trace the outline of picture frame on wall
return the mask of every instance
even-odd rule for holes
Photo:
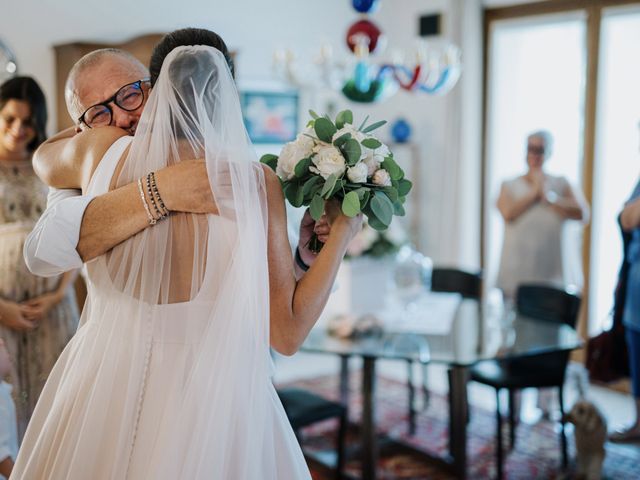
[[[300,101],[298,92],[294,90],[252,89],[245,89],[240,91],[240,99],[244,122],[251,141],[255,144],[283,144],[294,140],[298,132],[299,112],[299,105]]]

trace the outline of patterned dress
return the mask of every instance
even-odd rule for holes
[[[15,302],[21,302],[55,290],[59,284],[60,277],[47,278],[35,276],[29,272],[23,259],[23,247],[25,239],[46,207],[47,188],[35,175],[30,161],[0,161],[0,298]],[[39,321],[36,329],[26,332],[15,331],[0,325],[0,335],[5,341],[14,366],[11,378],[18,419],[18,433],[21,438],[47,378],[59,355],[76,330],[78,322],[78,312],[73,289],[70,288],[62,301],[48,312],[47,316]]]

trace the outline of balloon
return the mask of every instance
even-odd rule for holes
[[[391,133],[392,137],[396,143],[404,143],[408,141],[411,135],[411,126],[404,118],[400,118],[394,122],[391,127]]]
[[[372,13],[376,10],[379,5],[379,0],[352,0],[352,5],[355,10],[361,13]]]
[[[356,22],[350,27],[347,33],[347,43],[352,52],[356,51],[357,37],[358,35],[362,35],[368,39],[368,49],[370,53],[373,53],[378,45],[381,34],[381,30],[371,21],[362,19]]]

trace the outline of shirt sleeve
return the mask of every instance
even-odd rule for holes
[[[83,262],[76,249],[80,234],[81,225],[84,213],[89,203],[93,200],[94,196],[83,196],[79,190],[68,189],[60,190],[51,188],[47,200],[47,208],[25,241],[23,255],[28,268],[33,274],[46,277],[58,275],[70,270],[82,267]]]

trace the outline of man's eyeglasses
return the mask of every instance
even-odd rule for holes
[[[109,104],[113,102],[117,107],[129,112],[133,111],[141,107],[144,101],[144,90],[142,84],[149,84],[149,79],[145,78],[123,86],[117,90],[113,96],[103,102],[90,107],[78,118],[78,122],[84,123],[88,128],[94,128],[111,125],[113,117],[113,112],[112,108]]]
[[[536,155],[544,155],[545,151],[545,147],[541,146],[529,145],[527,147],[527,152]]]

